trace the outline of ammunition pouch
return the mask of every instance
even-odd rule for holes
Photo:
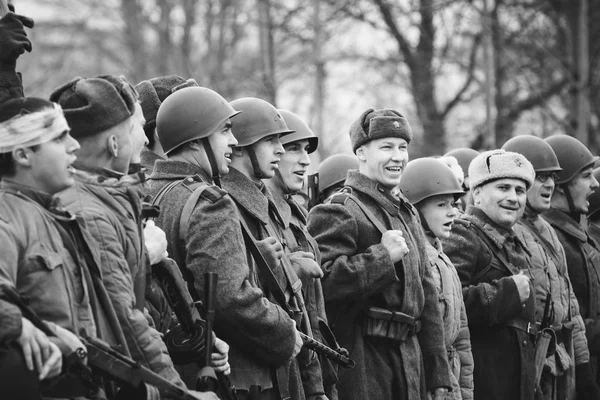
[[[407,338],[416,334],[421,330],[421,322],[410,316],[402,312],[389,310],[377,307],[369,307],[364,311],[363,320],[363,336],[367,337],[385,339],[391,340],[399,343],[404,342]]]
[[[205,349],[204,324],[199,320],[195,321],[196,328],[190,333],[186,332],[180,324],[179,324],[164,335],[163,340],[168,350],[170,357],[175,365],[184,365],[192,363],[197,363],[203,360]]]

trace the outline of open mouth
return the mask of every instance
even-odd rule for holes
[[[402,167],[398,166],[389,166],[391,167],[386,167],[385,169],[391,172],[398,173],[402,171]]]
[[[551,198],[551,194],[549,193],[541,193],[540,196],[545,199],[549,199]]]
[[[447,228],[451,229],[451,228],[453,224],[453,222],[451,221],[448,222],[443,224],[443,226],[447,227]]]
[[[294,174],[301,178],[305,178],[304,177],[306,173],[306,171],[296,171],[292,173]]]
[[[232,153],[225,153],[224,156],[225,158],[231,161],[231,159]]]

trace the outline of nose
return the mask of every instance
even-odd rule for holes
[[[448,217],[455,218],[458,216],[458,208],[451,204],[449,207],[449,209],[447,215]]]
[[[507,195],[507,200],[513,202],[517,202],[518,200],[518,198],[515,188],[508,190]]]
[[[285,151],[279,137],[275,139],[275,154],[278,155],[282,155],[286,152]]]
[[[592,175],[592,183],[591,187],[594,189],[597,189],[600,185],[598,181],[595,177],[596,176]]]
[[[309,166],[311,163],[311,161],[307,151],[306,150],[302,150],[302,156],[299,163],[303,166]]]
[[[80,149],[80,145],[78,141],[75,139],[69,134],[68,135],[69,140],[67,148],[69,153],[72,153],[77,151]]]
[[[232,147],[234,147],[238,145],[238,141],[233,134],[231,128],[229,128],[227,133],[228,139],[228,145]]]

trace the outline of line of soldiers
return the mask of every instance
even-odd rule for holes
[[[337,155],[323,161],[312,187],[309,211],[296,200],[306,185],[311,153],[318,149],[319,139],[299,116],[251,96],[229,102],[212,90],[175,75],[157,77],[132,85],[122,77],[109,75],[74,79],[55,89],[48,100],[24,96],[15,67],[19,53],[31,49],[23,27],[33,23],[11,12],[0,20],[0,36],[8,39],[0,54],[0,213],[0,289],[13,290],[44,323],[43,330],[0,290],[0,397],[26,399],[55,398],[170,398],[157,387],[145,384],[143,394],[104,378],[92,391],[79,391],[68,364],[74,353],[86,363],[84,338],[97,338],[180,389],[195,388],[199,369],[190,337],[179,337],[178,304],[168,304],[153,267],[163,262],[176,263],[184,304],[206,299],[208,272],[219,276],[214,314],[215,346],[209,350],[211,368],[227,377],[237,399],[600,399],[600,244],[600,206],[598,158],[571,136],[516,136],[499,149],[481,152],[459,148],[441,157],[408,161],[412,130],[405,116],[393,109],[366,109],[349,129],[354,156]],[[340,368],[305,344],[307,336],[353,358],[355,368]],[[189,398],[212,399],[216,393],[188,390]]]

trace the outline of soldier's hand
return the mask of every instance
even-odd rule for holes
[[[318,263],[314,259],[314,254],[309,252],[302,251],[298,251],[290,254],[289,258],[294,269],[296,273],[300,279],[307,278],[320,278],[324,275]]]
[[[31,52],[32,45],[26,34],[24,27],[33,28],[34,23],[32,19],[24,16],[9,12],[0,19],[0,63],[7,67],[14,69],[18,57],[25,51]]]
[[[381,242],[388,251],[393,263],[400,261],[409,251],[405,240],[401,231],[399,230],[389,230],[384,233],[382,237]]]
[[[530,295],[530,291],[529,278],[526,274],[525,276],[522,270],[519,274],[513,275],[511,277],[514,281],[517,287],[521,303],[526,302]]]
[[[43,365],[39,375],[39,379],[42,380],[48,378],[52,378],[57,376],[61,374],[62,368],[62,354],[58,346],[50,341],[50,354],[48,358]]]
[[[273,237],[268,237],[264,239],[256,242],[256,244],[265,259],[269,265],[273,267],[279,264],[280,261],[283,256],[283,247],[277,239]]]
[[[72,353],[80,349],[86,350],[86,348],[77,335],[68,330],[56,325],[55,331],[60,343],[57,343],[61,349],[61,351],[64,356],[68,356]],[[84,363],[87,363],[87,357],[80,360]]]
[[[294,351],[292,355],[292,357],[296,357],[300,352],[303,346],[303,342],[302,337],[301,337],[299,332],[296,329],[296,324],[294,320],[294,326],[296,335],[295,342],[295,346]]]
[[[437,388],[433,389],[428,397],[429,398],[430,398],[433,400],[443,400],[447,392],[447,389],[442,387],[443,388]]]
[[[192,390],[187,391],[194,397],[199,400],[219,400],[219,397],[213,392],[200,392]]]
[[[37,370],[41,374],[45,361],[49,359],[54,349],[51,346],[51,342],[45,333],[36,327],[26,318],[22,318],[22,329],[21,334],[17,341],[21,347],[27,367],[30,371]]]
[[[220,372],[226,375],[229,375],[231,371],[230,365],[228,362],[228,357],[229,345],[224,341],[215,336],[213,332],[214,347],[218,351],[211,354],[211,367],[215,369],[215,371]]]
[[[154,221],[151,220],[146,222],[144,229],[144,243],[149,255],[151,266],[158,263],[168,256],[167,249],[167,241],[165,232],[155,225]]]

